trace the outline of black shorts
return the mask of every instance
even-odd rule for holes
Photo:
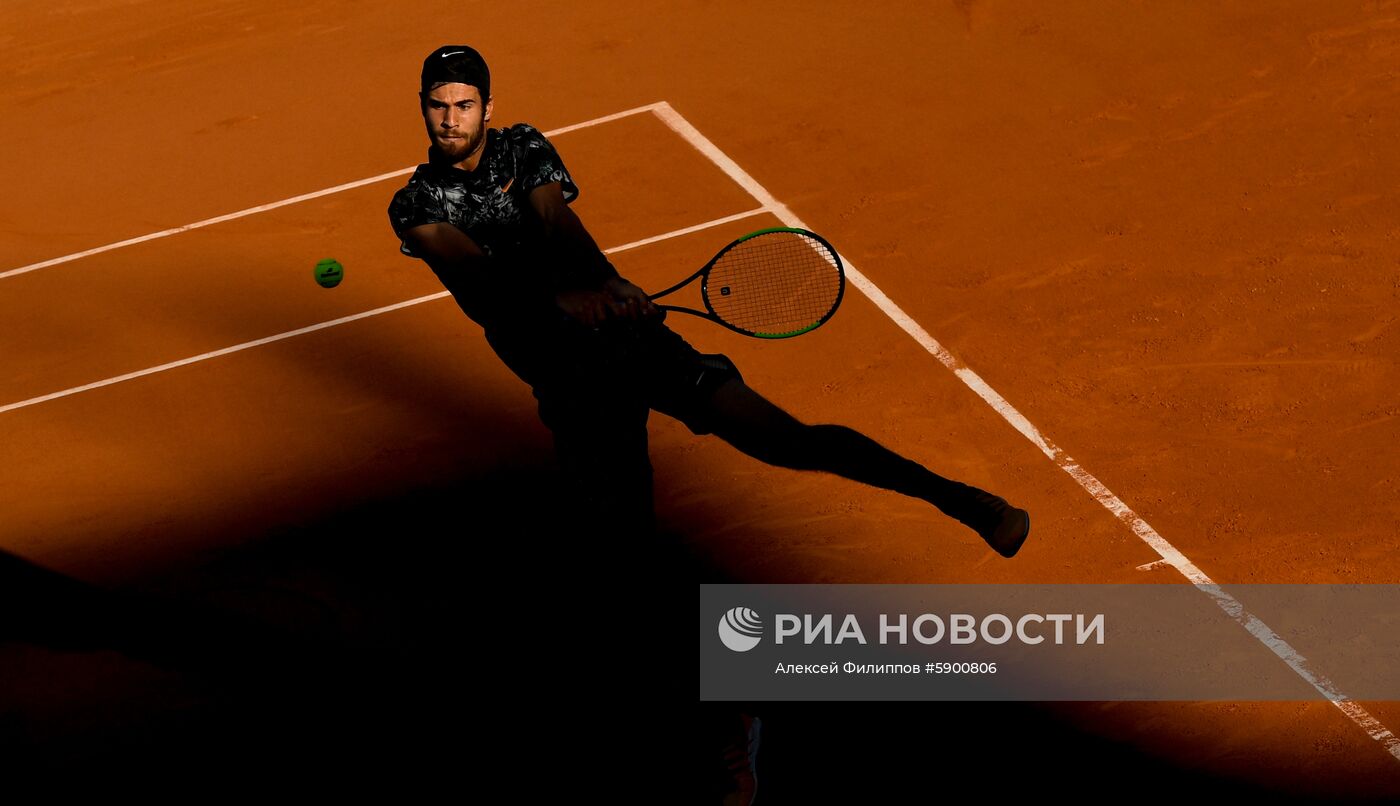
[[[569,321],[538,328],[487,328],[487,341],[511,370],[531,386],[540,404],[540,418],[554,431],[574,425],[602,427],[611,422],[645,422],[647,410],[656,410],[681,421],[695,434],[711,433],[708,401],[718,387],[742,376],[731,360],[722,354],[702,354],[660,321],[641,322],[619,321],[594,329]]]

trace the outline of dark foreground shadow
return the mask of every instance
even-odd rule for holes
[[[290,785],[337,793],[391,786],[400,799],[443,791],[493,803],[502,791],[518,802],[714,803],[714,769],[705,716],[734,705],[697,703],[697,583],[731,581],[697,561],[678,534],[666,531],[643,544],[577,523],[566,509],[539,505],[553,477],[523,470],[486,478],[466,478],[256,537],[213,561],[127,590],[102,590],[8,555],[0,555],[0,761],[8,779],[160,789],[196,786],[199,793]],[[759,803],[876,803],[946,794],[955,782],[988,796],[1073,795],[1096,800],[1122,797],[1122,781],[1149,782],[1154,794],[1257,795],[1239,784],[1183,770],[1073,729],[1035,705],[1000,703],[756,703],[743,706],[764,720]]]
[[[413,789],[462,791],[464,776],[508,780],[521,798],[582,791],[649,755],[678,767],[685,762],[685,719],[695,707],[694,612],[699,570],[686,564],[678,541],[668,534],[642,544],[581,525],[564,509],[541,505],[555,480],[548,472],[521,471],[459,480],[251,538],[208,563],[122,590],[102,589],[0,553],[0,768],[8,774],[61,782],[74,771],[91,781],[174,784],[178,781],[297,782],[340,790],[375,781]]]

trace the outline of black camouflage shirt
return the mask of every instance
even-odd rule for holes
[[[387,212],[404,254],[418,258],[403,236],[409,230],[426,224],[449,223],[466,232],[491,260],[492,270],[471,276],[438,276],[470,317],[484,324],[497,313],[537,305],[546,298],[548,274],[539,263],[549,257],[544,249],[541,225],[528,200],[531,191],[553,182],[560,182],[566,202],[578,196],[578,189],[552,144],[538,130],[524,123],[506,128],[489,130],[482,157],[475,171],[464,171],[444,162],[430,149],[429,162],[419,165],[407,184],[396,192]]]

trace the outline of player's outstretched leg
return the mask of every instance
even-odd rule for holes
[[[1028,513],[983,490],[942,477],[884,447],[855,430],[839,425],[806,425],[747,386],[742,380],[734,379],[717,389],[710,401],[713,433],[744,453],[772,465],[795,469],[824,471],[924,500],[973,529],[994,549],[1007,558],[1017,553],[1029,533]]]

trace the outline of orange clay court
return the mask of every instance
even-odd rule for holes
[[[830,239],[858,274],[833,322],[791,343],[761,343],[679,315],[668,322],[701,350],[732,355],[753,387],[807,422],[844,422],[938,472],[997,492],[1033,514],[1031,539],[1011,561],[923,503],[832,477],[769,468],[658,414],[650,421],[659,519],[709,581],[764,583],[1388,583],[1400,582],[1400,323],[1400,2],[1145,3],[946,0],[930,3],[402,4],[18,0],[0,7],[0,175],[0,435],[0,550],[27,581],[169,595],[263,616],[292,630],[402,643],[415,614],[440,603],[421,589],[529,580],[549,564],[553,539],[521,488],[552,479],[552,451],[528,388],[506,370],[424,264],[400,256],[384,208],[427,148],[414,94],[422,56],[444,42],[471,42],[491,64],[497,126],[524,120],[549,133],[582,190],[576,210],[622,274],[653,292],[690,273],[733,237],[764,226],[805,225]],[[1135,759],[1161,778],[1312,797],[1400,797],[1400,703],[1322,701],[1287,703],[1067,703],[985,709],[1030,755],[1053,750],[1044,730]],[[136,727],[179,725],[204,696],[172,673],[116,651],[50,641],[44,603],[10,582],[9,613],[25,625],[0,646],[0,721],[11,760],[89,759]],[[534,558],[505,576],[472,562],[481,546]],[[311,278],[325,256],[345,264],[345,282],[329,292]],[[977,722],[977,709],[920,703],[923,718]],[[442,525],[440,495],[463,495],[471,515]]]

